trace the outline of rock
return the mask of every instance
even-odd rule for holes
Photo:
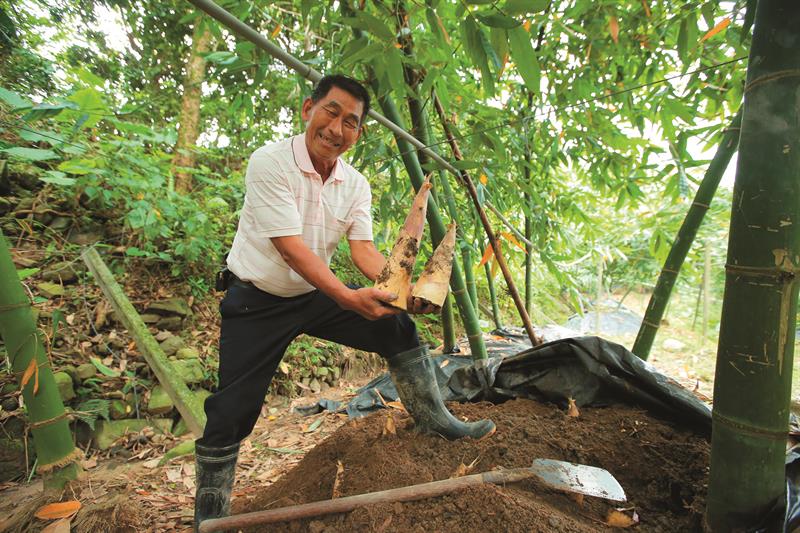
[[[70,243],[82,246],[87,246],[103,240],[104,236],[102,232],[90,230],[82,229],[70,233],[67,239]]]
[[[74,282],[77,280],[77,272],[72,262],[66,261],[56,263],[46,268],[42,273],[42,277],[45,281],[56,282],[60,282],[66,284]]]
[[[187,302],[183,298],[174,297],[162,301],[154,302],[147,308],[146,312],[150,312],[162,315],[163,316],[177,315],[184,317],[191,315],[191,311]]]
[[[676,339],[665,339],[662,344],[662,348],[667,351],[672,352],[680,352],[686,348],[686,344]]]
[[[74,398],[76,395],[74,391],[72,377],[67,372],[61,371],[53,374],[54,377],[59,390],[62,401],[67,402]]]
[[[202,365],[198,359],[188,359],[184,360],[178,360],[172,363],[173,369],[186,384],[190,384],[202,382],[205,378]]]
[[[140,419],[126,419],[124,420],[114,420],[110,421],[100,420],[96,422],[95,429],[92,433],[92,441],[94,446],[101,450],[106,450],[119,438],[129,433],[136,433],[148,427],[152,427],[158,432],[162,432],[166,433],[171,427],[172,421],[169,419],[152,419],[148,420]]]
[[[168,356],[174,355],[181,348],[185,347],[185,343],[180,337],[176,336],[171,336],[159,344],[164,353]]]
[[[61,284],[49,282],[43,282],[37,284],[37,288],[39,293],[43,296],[47,298],[53,298],[63,296],[65,292],[64,288]]]
[[[173,316],[169,317],[163,317],[154,325],[158,328],[168,330],[175,331],[180,329],[182,324],[182,318],[179,316]]]
[[[150,394],[147,406],[147,411],[152,414],[155,415],[165,414],[171,411],[175,407],[171,399],[163,387],[157,384],[150,392]]]
[[[155,314],[149,313],[144,313],[146,314],[141,314],[140,317],[145,324],[154,324],[158,322],[161,318],[161,316]]]
[[[177,350],[175,354],[178,359],[199,359],[200,354],[198,350],[192,347],[185,347]]]
[[[76,367],[71,365],[67,365],[61,368],[62,371],[67,373],[76,384],[80,382],[79,376],[78,376]]]
[[[319,393],[321,389],[321,386],[319,381],[315,378],[309,383],[309,386],[314,393]]]
[[[170,331],[166,331],[160,331],[155,335],[155,339],[159,342],[161,342],[174,335]]]
[[[19,403],[16,397],[10,397],[3,399],[0,403],[0,407],[5,411],[14,411],[19,407]]]
[[[96,376],[98,371],[94,365],[90,363],[85,363],[78,366],[76,370],[77,381],[83,381],[91,378]]]
[[[72,224],[72,218],[59,216],[56,216],[49,224],[50,229],[57,231],[64,231],[68,229]]]
[[[111,401],[109,408],[109,416],[114,420],[124,419],[134,412],[132,406],[123,400],[116,399]]]

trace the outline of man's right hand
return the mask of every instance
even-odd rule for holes
[[[356,312],[360,315],[369,320],[376,320],[399,314],[401,310],[387,305],[398,298],[395,294],[372,287],[366,288],[353,289],[348,293],[348,297],[340,302],[340,306],[344,309]]]

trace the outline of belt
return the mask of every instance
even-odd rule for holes
[[[239,278],[232,272],[230,272],[230,287],[235,285],[243,288],[254,289],[259,290],[254,284],[248,281],[244,281]]]

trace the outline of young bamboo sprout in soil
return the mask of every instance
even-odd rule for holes
[[[407,311],[407,301],[410,291],[410,285],[414,266],[424,228],[428,197],[431,187],[430,180],[426,179],[415,196],[412,206],[386,264],[376,280],[375,287],[396,294],[397,298],[390,305]]]
[[[412,297],[421,299],[426,303],[434,305],[438,308],[442,306],[448,293],[455,245],[456,229],[455,223],[451,223],[446,234],[427,263],[422,274],[417,281],[412,292]]]

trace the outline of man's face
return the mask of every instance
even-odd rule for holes
[[[306,143],[312,162],[331,164],[357,141],[361,131],[360,121],[363,110],[363,102],[347,92],[337,87],[333,86],[325,97],[315,103],[309,98],[304,101],[302,109],[302,119],[307,122],[306,131]]]

